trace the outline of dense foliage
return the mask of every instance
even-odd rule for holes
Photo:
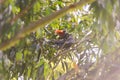
[[[30,80],[84,80],[114,80],[112,79],[118,80],[120,76],[119,77],[120,69],[119,71],[120,61],[119,59],[120,53],[119,49],[120,45],[119,41],[120,37],[120,18],[119,14],[120,10],[120,1],[118,0],[61,0],[1,0],[0,3],[0,80],[15,80],[19,79]],[[48,42],[59,38],[57,37],[54,32],[57,29],[61,29],[73,35],[75,42],[69,49],[61,48],[53,44]],[[109,75],[113,75],[110,78]]]

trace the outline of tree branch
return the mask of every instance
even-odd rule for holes
[[[48,16],[44,17],[41,19],[35,22],[31,23],[26,27],[25,27],[18,32],[12,39],[4,42],[0,44],[0,50],[5,50],[15,45],[19,40],[23,38],[28,34],[34,31],[35,31],[41,27],[42,27],[56,19],[64,15],[71,10],[78,8],[81,8],[85,5],[89,3],[91,3],[95,1],[96,0],[80,0],[79,2],[72,4],[69,6],[67,6],[63,8],[62,9],[55,12]]]
[[[37,0],[32,0],[29,5],[27,5],[25,9],[24,9],[13,18],[10,20],[10,23],[13,24],[15,24],[13,23],[28,12],[26,11],[29,11],[32,7],[36,1]]]

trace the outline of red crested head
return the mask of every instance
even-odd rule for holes
[[[55,30],[55,34],[56,34],[60,36],[64,36],[65,32],[64,30]]]

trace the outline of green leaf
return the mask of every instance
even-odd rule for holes
[[[19,61],[17,62],[22,61],[23,57],[23,56],[22,52],[17,52],[16,55],[16,61]]]

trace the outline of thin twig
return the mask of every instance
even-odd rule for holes
[[[69,52],[75,50],[73,49],[77,49],[75,48],[77,47],[82,43],[85,41],[86,41],[91,38],[87,37],[92,33],[88,33],[90,34],[85,35],[80,41],[76,43],[76,46],[73,46],[71,49],[68,49],[64,50],[66,49],[60,50],[56,53],[58,54],[54,56],[49,62],[49,64],[56,59],[58,59],[59,56],[61,56],[65,55]],[[75,44],[74,43],[74,45],[75,45]]]
[[[32,0],[29,5],[27,5],[25,9],[24,9],[13,18],[10,20],[11,25],[12,24],[21,17],[25,15],[27,12],[28,14],[28,12],[32,7],[37,0]]]

